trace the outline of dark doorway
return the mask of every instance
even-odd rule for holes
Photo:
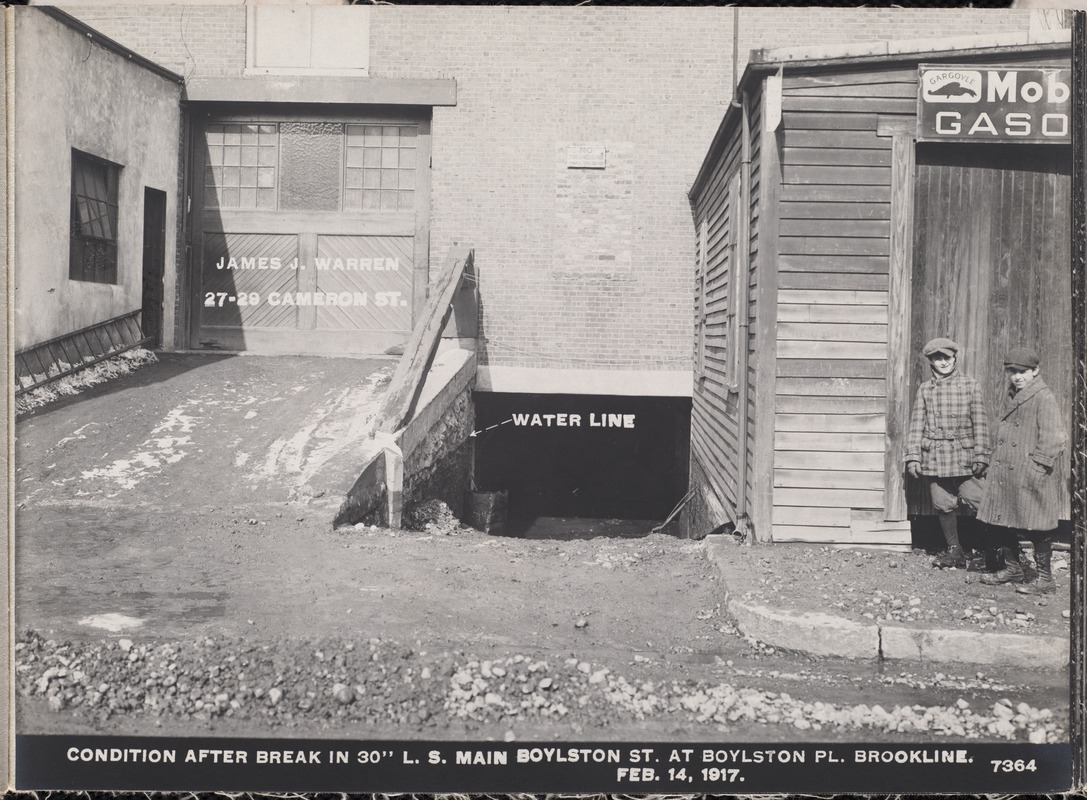
[[[166,219],[166,193],[145,186],[144,206],[142,288],[142,312],[141,325],[144,336],[152,339],[150,345],[153,349],[161,346],[162,340],[164,287],[163,282],[165,263]]]
[[[687,491],[691,402],[689,398],[476,393],[476,428],[475,481],[480,491],[508,491],[509,531],[518,536],[531,527],[547,530],[556,518],[663,521]],[[603,524],[597,528],[600,536],[620,526]]]
[[[1065,145],[1021,145],[942,144],[918,146],[917,162],[911,352],[917,354],[926,339],[948,335],[961,345],[961,369],[981,382],[991,417],[999,410],[1006,387],[1002,358],[1010,347],[1033,346],[1042,356],[1044,378],[1068,419],[1071,434],[1072,376],[1070,272],[1071,152]],[[911,394],[928,374],[922,358],[913,359]]]

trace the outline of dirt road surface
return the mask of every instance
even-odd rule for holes
[[[331,530],[328,499],[311,478],[353,446],[392,367],[392,361],[170,355],[132,375],[27,417],[16,424],[16,610],[19,732],[420,738],[710,740],[925,740],[950,737],[1060,741],[1067,730],[1067,676],[1060,673],[817,660],[768,648],[743,637],[720,613],[721,587],[700,543],[661,535],[589,536],[624,526],[618,522],[576,523],[564,539],[495,538],[449,523],[418,532],[359,527]]]

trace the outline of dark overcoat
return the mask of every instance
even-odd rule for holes
[[[956,371],[945,378],[931,378],[920,385],[913,405],[907,437],[904,462],[916,461],[920,463],[923,475],[937,477],[970,476],[973,462],[989,463],[991,447],[989,422],[981,391],[977,381]]]
[[[1046,532],[1057,527],[1060,510],[1059,501],[1059,482],[1063,475],[1060,463],[1066,440],[1065,425],[1052,392],[1038,376],[1017,394],[1010,390],[1004,401],[998,417],[993,454],[985,484],[985,491],[977,515],[980,521],[1004,527]]]

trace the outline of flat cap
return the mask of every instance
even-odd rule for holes
[[[923,355],[927,357],[939,353],[943,353],[950,356],[955,356],[959,350],[959,346],[951,339],[944,337],[939,337],[931,340],[926,343],[922,350]]]
[[[1018,347],[1010,350],[1004,358],[1004,367],[1017,367],[1023,369],[1034,369],[1040,366],[1040,358],[1033,349],[1024,347]]]

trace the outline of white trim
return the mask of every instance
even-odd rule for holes
[[[895,55],[922,55],[930,57],[939,53],[961,53],[961,51],[1049,44],[1071,44],[1071,30],[1060,30],[973,36],[964,36],[927,39],[895,40],[802,47],[791,47],[752,51],[752,62],[786,62],[808,60],[873,57]]]
[[[480,366],[477,371],[477,391],[546,394],[601,395],[654,397],[692,397],[693,370],[603,370],[539,368],[500,366]]]

